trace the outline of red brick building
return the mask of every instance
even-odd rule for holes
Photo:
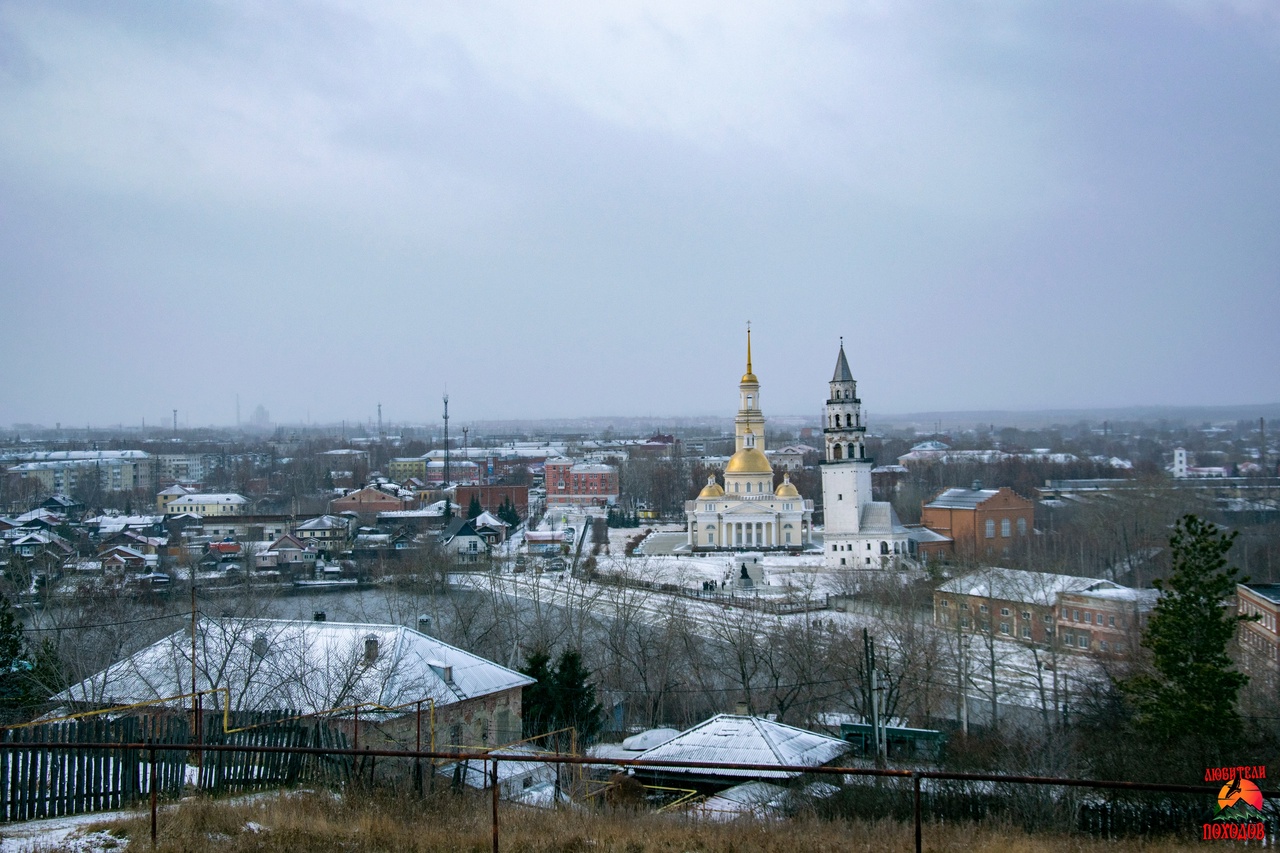
[[[330,504],[330,514],[336,515],[349,511],[354,512],[361,516],[375,516],[379,513],[409,509],[406,501],[396,496],[372,487],[367,487],[333,500]]]
[[[459,485],[455,491],[454,502],[463,508],[464,513],[469,507],[472,497],[478,498],[481,509],[495,514],[504,501],[511,501],[522,520],[527,518],[529,501],[528,496],[529,486],[501,485]]]
[[[1242,670],[1252,678],[1259,679],[1273,693],[1280,682],[1280,595],[1280,584],[1237,584],[1237,607],[1240,615],[1257,616],[1256,620],[1241,623],[1237,630],[1237,637],[1243,652],[1240,658]]]
[[[546,490],[548,506],[563,505],[577,505],[604,506],[616,503],[619,495],[619,482],[617,469],[610,465],[577,463],[565,458],[548,459],[544,467],[544,485]]]
[[[982,489],[978,482],[974,488],[952,488],[944,490],[922,506],[921,525],[952,539],[951,553],[971,556],[1007,553],[1018,544],[1025,544],[1025,538],[1032,532],[1034,519],[1034,504],[1007,487],[998,489]]]

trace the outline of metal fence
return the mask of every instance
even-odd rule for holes
[[[5,768],[5,803],[12,820],[71,813],[66,803],[79,803],[79,811],[113,808],[150,797],[152,841],[156,840],[158,799],[180,794],[188,767],[198,760],[203,783],[206,767],[239,768],[230,774],[222,772],[225,791],[251,786],[277,786],[302,781],[307,772],[322,773],[331,780],[355,780],[352,768],[371,766],[374,759],[397,759],[407,767],[444,761],[471,762],[488,770],[494,851],[499,850],[499,765],[504,762],[537,762],[573,767],[624,768],[670,774],[742,772],[744,782],[763,772],[796,774],[800,791],[818,782],[828,785],[813,807],[830,816],[895,817],[913,822],[915,849],[921,851],[925,825],[964,821],[1001,820],[1031,829],[1077,832],[1105,838],[1172,833],[1195,839],[1212,815],[1220,785],[1200,786],[924,770],[789,766],[710,762],[599,758],[561,753],[497,753],[485,750],[445,751],[362,749],[320,745],[249,743],[164,743],[163,729],[113,729],[108,725],[83,731],[135,733],[153,740],[70,743],[37,734],[0,743],[0,767]],[[1275,813],[1268,812],[1261,822],[1269,839],[1280,828]],[[113,780],[91,797],[87,781],[100,777]],[[1262,791],[1266,798],[1280,797],[1280,791]]]

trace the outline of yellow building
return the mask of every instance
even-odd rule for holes
[[[760,384],[752,368],[750,332],[748,328],[746,371],[740,382],[740,407],[735,418],[735,452],[726,465],[722,484],[712,475],[696,499],[686,502],[689,548],[696,550],[797,550],[811,544],[813,502],[802,497],[786,476],[775,490],[773,469],[765,453],[765,422],[760,403]]]

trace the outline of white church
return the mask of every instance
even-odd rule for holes
[[[748,329],[746,371],[739,384],[740,406],[735,421],[735,452],[725,467],[722,486],[712,474],[696,499],[685,502],[689,549],[693,551],[798,551],[816,548],[813,533],[813,501],[802,497],[786,475],[775,489],[773,469],[765,453],[764,417],[760,400],[760,385],[752,366],[750,333]],[[822,545],[826,568],[894,569],[910,552],[909,534],[888,502],[872,501],[871,471],[874,463],[865,453],[865,428],[856,386],[841,343],[824,415],[825,458],[821,470],[826,525]]]

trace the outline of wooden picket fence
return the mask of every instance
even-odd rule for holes
[[[151,754],[155,756],[156,793],[162,797],[178,797],[190,786],[211,793],[229,793],[317,781],[344,781],[351,776],[351,757],[251,752],[194,752],[162,748],[167,744],[193,744],[189,713],[169,712],[108,719],[97,717],[6,730],[2,740],[24,746],[0,750],[0,821],[19,821],[116,809],[137,803],[151,796]],[[346,735],[320,720],[285,711],[231,713],[226,727],[221,711],[203,714],[203,743],[251,746],[299,746],[344,749],[347,745]],[[90,747],[75,749],[41,747],[50,744],[155,744],[155,750]]]

